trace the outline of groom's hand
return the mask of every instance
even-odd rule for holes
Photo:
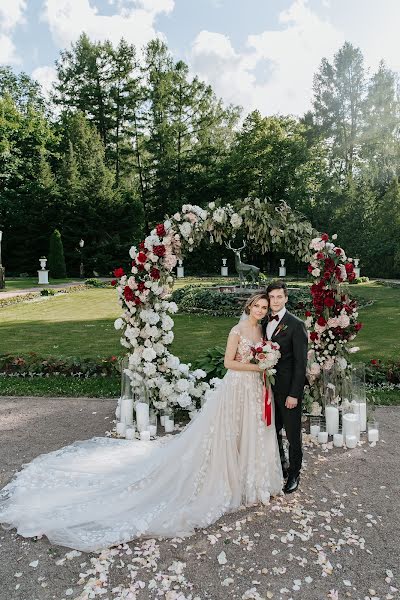
[[[291,409],[295,408],[296,407],[298,403],[298,399],[290,396],[287,396],[285,404],[286,408]]]

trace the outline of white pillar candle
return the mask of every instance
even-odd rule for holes
[[[359,441],[360,434],[360,430],[359,415],[352,413],[345,413],[342,418],[343,430],[343,434],[346,438],[347,435],[354,435]]]
[[[329,435],[333,435],[339,432],[339,411],[337,407],[333,406],[326,406],[325,410],[326,426],[326,430]]]
[[[145,430],[148,426],[149,422],[149,404],[142,402],[137,402],[135,410],[136,410],[136,417],[137,427],[139,431]]]
[[[380,430],[371,428],[371,429],[368,430],[368,441],[371,442],[375,442],[379,441],[379,431]]]
[[[359,405],[360,425],[360,431],[365,432],[367,428],[367,407],[366,402],[360,402]]]
[[[122,422],[118,422],[116,426],[116,431],[119,436],[124,437],[126,433],[126,424]]]
[[[173,432],[174,428],[174,421],[170,419],[165,419],[165,432],[168,433]]]
[[[161,415],[160,418],[160,422],[163,427],[165,424],[166,415],[164,414],[165,415]]]
[[[122,398],[121,400],[120,413],[120,420],[128,425],[132,425],[133,421],[133,398]]]
[[[337,433],[333,435],[333,443],[334,447],[342,447],[343,445],[343,435],[339,433]]]
[[[345,440],[346,438],[346,444],[347,448],[352,449],[356,447],[357,443],[357,438],[355,435],[347,434]]]
[[[320,431],[320,426],[318,425],[311,425],[310,428],[310,434],[315,437],[317,437]]]
[[[115,411],[115,415],[117,420],[120,420],[121,413],[120,400],[119,401]]]
[[[135,439],[135,431],[134,427],[127,427],[126,432],[126,436],[125,436],[127,440],[131,440]]]
[[[142,430],[140,433],[140,437],[141,441],[150,441],[150,431],[146,430]]]
[[[149,432],[151,437],[156,437],[157,431],[157,426],[155,425],[150,425],[148,426],[148,430]]]
[[[322,431],[321,430],[318,434],[318,442],[321,444],[326,444],[328,441],[328,432]]]

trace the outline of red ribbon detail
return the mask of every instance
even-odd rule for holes
[[[263,373],[263,392],[264,400],[263,415],[263,419],[266,423],[267,426],[270,426],[272,422],[272,392],[270,392],[270,387],[269,382],[267,386],[267,378],[265,370]]]

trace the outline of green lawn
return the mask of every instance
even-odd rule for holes
[[[9,292],[17,290],[32,288],[36,288],[41,289],[47,287],[44,285],[38,285],[38,277],[32,278],[25,278],[7,279],[6,277],[5,288],[0,290],[0,294],[5,292]],[[77,279],[67,278],[65,279],[49,279],[49,285],[60,285],[68,282],[77,281]]]
[[[126,351],[120,346],[118,332],[114,330],[113,322],[121,312],[114,289],[89,289],[84,291],[42,299],[37,302],[24,303],[0,309],[0,354],[7,353],[23,355],[33,351],[41,356],[94,358],[122,354]],[[372,358],[400,360],[400,290],[369,283],[352,288],[358,296],[374,301],[373,305],[360,311],[360,319],[364,324],[364,328],[357,337],[356,344],[362,348],[356,359],[368,361]],[[194,363],[199,355],[209,347],[217,345],[224,346],[228,331],[235,322],[236,318],[223,318],[189,315],[175,315],[175,339],[171,350],[184,361]],[[68,386],[65,379],[58,377],[28,379],[0,378],[0,395],[10,394],[23,395],[63,395],[116,396],[119,387],[118,378],[83,380],[68,378]],[[398,399],[399,391],[382,391],[377,394],[379,402],[392,404]],[[216,279],[207,279],[200,283],[213,283]],[[190,282],[186,278],[177,285]],[[192,283],[200,282],[192,279]]]

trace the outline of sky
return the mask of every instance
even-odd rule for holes
[[[0,0],[0,64],[9,65],[16,71],[24,71],[37,79],[47,91],[55,77],[54,65],[62,49],[70,47],[84,30],[92,40],[110,40],[116,44],[123,37],[140,49],[151,39],[158,37],[166,42],[176,60],[185,60],[192,74],[211,84],[216,94],[226,102],[242,106],[246,113],[258,109],[263,115],[276,114],[301,115],[311,107],[313,77],[323,57],[330,60],[346,40],[363,50],[366,68],[374,72],[382,58],[390,69],[400,73],[400,0]]]

